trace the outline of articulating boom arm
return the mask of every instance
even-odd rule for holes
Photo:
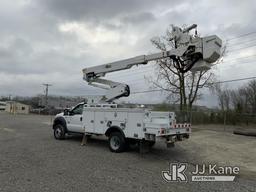
[[[196,27],[195,24],[183,30],[181,28],[173,26],[172,32],[173,38],[169,40],[174,40],[175,48],[170,50],[158,53],[147,55],[143,55],[102,65],[97,66],[83,69],[83,79],[89,83],[87,84],[97,87],[108,89],[108,91],[104,99],[105,102],[110,102],[118,98],[125,96],[129,96],[130,92],[129,86],[125,84],[112,81],[100,78],[105,76],[105,74],[117,71],[129,69],[135,65],[144,65],[151,61],[167,58],[170,58],[175,66],[177,68],[183,73],[190,71],[197,71],[208,70],[211,68],[211,64],[215,62],[219,59],[220,55],[220,51],[222,44],[221,39],[215,35],[201,38],[196,35],[194,36],[189,34],[190,30]]]

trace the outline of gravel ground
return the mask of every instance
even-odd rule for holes
[[[74,136],[62,141],[58,141],[53,138],[52,130],[49,124],[51,117],[47,116],[31,115],[9,115],[1,112],[0,117],[0,191],[20,192],[39,191],[63,191],[165,191],[233,191],[256,191],[256,171],[255,166],[256,160],[256,138],[236,135],[210,130],[196,130],[190,139],[177,144],[175,148],[167,149],[164,145],[159,144],[154,147],[151,152],[142,155],[135,150],[119,154],[111,153],[106,140],[90,139],[87,146],[80,146],[81,136]],[[176,183],[167,183],[162,178],[160,173],[164,170],[168,170],[169,163],[188,162],[189,166],[188,170],[193,170],[196,163],[206,163],[215,162],[228,165],[237,165],[241,167],[241,174],[236,178],[235,182],[198,182]]]

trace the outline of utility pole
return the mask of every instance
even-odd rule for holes
[[[45,108],[48,108],[48,94],[49,86],[52,86],[52,84],[45,83],[43,84],[45,87]]]

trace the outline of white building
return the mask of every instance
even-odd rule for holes
[[[17,114],[15,113],[20,114],[28,114],[30,109],[30,106],[28,105],[13,101],[8,101],[6,104],[6,106],[5,111],[10,113]]]
[[[5,111],[6,107],[6,102],[0,101],[0,111]]]

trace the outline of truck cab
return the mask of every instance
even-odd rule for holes
[[[64,139],[63,132],[68,133],[83,133],[84,131],[82,127],[82,116],[84,103],[80,103],[70,109],[68,108],[64,110],[64,112],[57,114],[54,119],[53,127],[55,131],[54,134],[55,138],[62,139]],[[61,128],[60,129],[60,124],[63,127]],[[57,130],[56,128],[57,126]]]

